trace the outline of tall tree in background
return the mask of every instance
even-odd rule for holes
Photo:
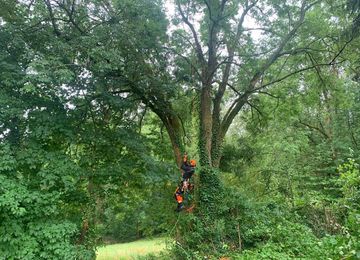
[[[195,88],[199,91],[200,99],[200,138],[201,164],[218,168],[221,155],[221,146],[225,136],[234,118],[245,105],[250,103],[251,98],[258,93],[266,93],[266,89],[271,85],[294,74],[319,67],[336,63],[336,56],[328,55],[328,60],[321,63],[311,62],[303,58],[319,51],[336,53],[336,49],[318,49],[327,32],[316,32],[310,28],[316,24],[316,16],[323,21],[319,23],[331,25],[330,16],[324,15],[320,8],[327,9],[323,2],[320,6],[321,1],[303,1],[299,2],[285,1],[176,1],[178,15],[177,22],[183,23],[183,28],[173,32],[175,39],[174,53],[184,58],[192,69],[196,84]],[[187,51],[180,53],[180,49],[185,47]],[[254,31],[261,32],[256,34],[250,32]]]
[[[311,70],[319,72],[322,66],[335,66],[345,60],[340,56],[345,47],[351,42],[352,38],[342,41],[342,37],[336,29],[336,19],[326,12],[330,8],[322,1],[264,1],[258,0],[230,1],[224,0],[220,1],[204,0],[206,1],[176,0],[177,15],[173,21],[179,26],[172,33],[173,41],[170,48],[178,59],[184,60],[189,68],[188,80],[184,83],[196,90],[199,96],[199,149],[201,165],[199,199],[198,203],[200,220],[208,235],[209,243],[219,242],[220,229],[210,228],[213,224],[217,227],[221,226],[221,216],[225,209],[222,204],[223,191],[215,170],[219,167],[224,139],[234,119],[244,107],[256,108],[257,96],[261,94],[272,95],[268,90],[272,85],[297,74],[302,75],[307,71]],[[295,88],[302,89],[302,80],[293,83]],[[335,38],[340,42],[337,46],[332,44]]]
[[[195,56],[188,61],[195,71],[195,76],[199,82],[200,104],[200,145],[202,165],[218,167],[221,154],[221,147],[224,137],[234,118],[248,101],[250,96],[265,87],[263,83],[268,69],[282,57],[287,57],[296,52],[294,46],[290,45],[300,27],[304,22],[306,12],[315,4],[304,1],[298,6],[291,6],[286,4],[268,3],[257,1],[176,1],[179,15],[187,30],[174,32],[182,36],[189,45],[191,52]],[[252,37],[251,30],[259,30],[264,32],[268,38],[262,38],[259,43]],[[255,20],[256,28],[245,28],[244,21],[250,17]],[[225,93],[232,98],[224,105],[224,97]],[[200,26],[200,30],[196,30],[196,25]],[[270,19],[275,19],[271,24]]]

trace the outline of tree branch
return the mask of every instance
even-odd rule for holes
[[[220,158],[216,152],[220,147],[226,131],[224,133],[221,123],[220,116],[221,102],[227,86],[228,86],[238,94],[240,94],[237,90],[228,83],[232,66],[233,64],[235,52],[235,47],[238,42],[241,35],[243,31],[243,25],[245,18],[248,13],[256,4],[258,0],[257,0],[250,4],[246,0],[245,8],[242,13],[238,22],[237,27],[236,34],[234,42],[228,42],[226,45],[228,52],[229,57],[228,57],[226,62],[223,61],[222,64],[226,64],[217,92],[213,100],[213,104],[212,123],[213,121],[212,130],[213,135],[212,138],[212,149],[213,165],[217,166],[220,162]],[[214,72],[222,65],[218,63],[214,69]]]
[[[179,53],[179,52],[172,48],[167,47],[163,47],[163,48],[171,51],[185,60],[191,67],[199,77],[200,79],[201,77],[201,75],[197,69],[197,67],[191,62],[189,58]]]
[[[146,104],[143,112],[140,116],[139,121],[139,133],[141,133],[143,120],[147,112],[147,107]]]
[[[255,91],[263,88],[264,87],[256,88],[255,87],[257,83],[264,73],[281,55],[281,53],[287,44],[293,37],[296,33],[299,28],[304,22],[306,12],[315,4],[320,1],[316,1],[306,6],[306,1],[303,1],[300,10],[300,15],[299,19],[292,29],[281,41],[278,46],[273,53],[267,60],[264,64],[254,75],[250,81],[247,89],[244,94],[237,99],[236,104],[230,107],[222,121],[221,126],[222,131],[224,136],[233,120],[240,110],[244,105],[247,101],[249,95]],[[276,80],[270,84],[272,84],[281,80]],[[284,79],[292,75],[287,75]]]
[[[320,128],[316,126],[313,126],[307,123],[303,122],[300,120],[299,119],[299,124],[303,125],[311,129],[317,130],[320,133],[327,139],[329,139],[330,138],[327,133],[326,133]]]
[[[254,105],[248,101],[245,103],[249,105],[249,106],[257,111],[259,115],[263,116],[262,112],[258,109],[260,108],[258,108]]]
[[[192,23],[191,24],[187,16],[186,17],[181,7],[179,0],[177,0],[176,3],[183,21],[184,21],[191,31],[194,39],[196,48],[195,48],[199,61],[201,64],[205,64],[205,60],[203,52],[198,36]]]
[[[354,38],[353,34],[350,39],[347,41],[346,42],[344,45],[337,54],[332,60],[329,64],[332,65],[333,65],[333,64],[335,61],[341,54],[345,49],[348,44],[354,39]]]
[[[55,1],[58,5],[61,8],[65,11],[68,16],[70,23],[82,34],[84,34],[84,30],[82,30],[78,24],[75,21],[73,17],[73,16],[75,9],[75,0],[73,0],[71,6],[71,10],[70,10],[66,7],[64,3],[60,3],[59,1]]]
[[[59,37],[63,36],[62,35],[62,34],[59,30],[55,20],[54,14],[52,8],[52,7],[49,0],[44,0],[44,2],[47,7],[50,17],[50,18],[52,25],[54,33]]]
[[[220,82],[219,87],[214,101],[215,101],[214,107],[219,109],[219,104],[225,92],[226,88],[229,78],[230,74],[231,66],[233,63],[235,51],[234,49],[234,45],[229,43],[227,46],[228,51],[229,55],[226,62],[223,61],[222,63],[217,66],[219,66],[222,64],[226,63],[226,66],[223,74],[221,84]],[[235,41],[236,43],[240,37],[241,36],[243,23],[248,12],[256,5],[257,1],[255,1],[251,4],[249,6],[247,1],[246,6],[246,7],[240,17],[239,22],[237,26],[237,29]]]
[[[185,36],[178,31],[175,31],[174,34],[176,34],[183,38],[191,47],[195,49],[195,47],[191,41]]]
[[[337,62],[339,63],[330,64],[328,63],[316,64],[312,66],[307,67],[293,72],[288,74],[287,75],[283,77],[268,83],[257,88],[254,88],[253,91],[256,91],[267,87],[283,80],[301,72],[302,72],[313,69],[320,66],[327,66],[337,64],[343,63],[341,62]]]

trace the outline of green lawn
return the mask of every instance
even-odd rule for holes
[[[145,255],[151,253],[157,253],[161,251],[165,248],[165,238],[157,238],[150,240],[141,240],[129,243],[127,243],[108,245],[103,247],[99,247],[97,253],[97,260],[115,260],[132,259],[136,257],[141,255]]]

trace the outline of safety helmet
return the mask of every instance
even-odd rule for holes
[[[196,165],[196,161],[192,159],[191,161],[190,159],[190,166],[191,166],[195,167]]]

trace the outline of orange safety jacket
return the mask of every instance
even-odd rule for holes
[[[175,198],[178,203],[182,203],[183,201],[183,195],[182,197],[183,192],[178,186],[177,189],[176,189],[174,194],[175,196]]]

